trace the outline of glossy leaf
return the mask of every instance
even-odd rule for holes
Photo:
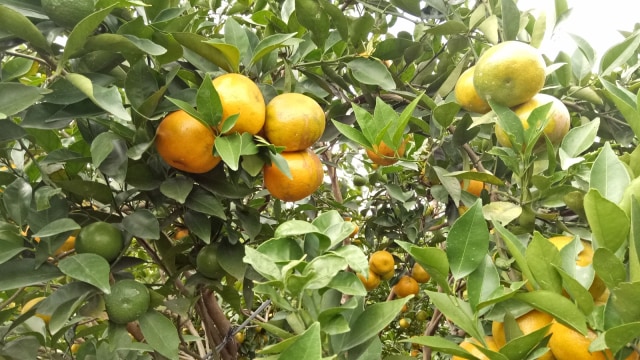
[[[0,265],[0,271],[3,275],[0,279],[0,291],[15,289],[27,286],[42,284],[59,277],[63,275],[57,267],[48,263],[41,264],[37,264],[35,259],[20,258],[8,261]]]
[[[599,191],[601,195],[609,201],[617,204],[621,201],[625,189],[631,181],[630,176],[625,166],[613,151],[609,143],[605,143],[600,153],[595,160],[592,167],[589,180],[590,187]]]
[[[290,33],[292,34],[276,34],[266,37],[260,41],[254,50],[254,54],[251,60],[251,65],[256,63],[263,58],[273,51],[280,48],[295,45],[301,42],[303,40],[295,38],[296,34]]]
[[[25,223],[32,200],[32,186],[22,178],[18,178],[7,186],[3,193],[2,200],[8,216],[19,225],[23,225]]]
[[[470,274],[482,263],[489,245],[489,232],[482,211],[481,200],[477,200],[475,204],[468,209],[452,226],[446,241],[447,245],[447,256],[449,261],[452,274],[454,278],[459,279]]]
[[[241,156],[248,155],[254,155],[258,153],[258,149],[253,141],[253,137],[248,133],[239,134],[234,132],[233,134],[217,137],[215,143],[215,149],[222,159],[229,167],[230,169],[234,171],[238,169]]]
[[[558,250],[552,243],[537,233],[536,233],[526,249],[525,256],[528,267],[535,279],[535,282],[540,289],[547,290],[560,293],[562,289],[562,279],[554,267],[554,265],[560,265],[562,261]]]
[[[179,358],[179,349],[180,339],[176,328],[172,321],[155,310],[150,310],[141,316],[138,321],[146,342],[157,352],[169,359],[176,360]]]
[[[579,310],[575,304],[561,294],[544,290],[516,294],[514,298],[522,301],[541,311],[551,314],[559,322],[569,327],[574,329],[583,334],[587,334],[586,318],[584,314]]]
[[[162,183],[160,187],[160,191],[166,196],[177,201],[182,204],[185,202],[189,194],[193,188],[194,183],[192,179],[185,177],[174,177],[167,179]]]
[[[85,253],[67,257],[60,261],[58,267],[64,274],[73,278],[95,286],[106,294],[110,293],[109,275],[110,267],[108,262],[102,257],[98,255],[89,253]]]
[[[573,165],[583,160],[584,159],[578,156],[591,147],[596,138],[600,123],[600,120],[597,118],[581,126],[572,128],[563,139],[559,152],[560,163],[563,170],[567,169]]]
[[[230,52],[226,52],[230,49],[226,46],[222,51],[216,47],[208,43],[208,39],[205,37],[197,34],[184,32],[178,32],[171,35],[183,46],[201,56],[205,59],[218,66],[228,72],[237,72],[238,63],[237,62],[236,53]]]
[[[36,47],[46,51],[50,51],[50,48],[46,39],[41,32],[29,19],[19,12],[11,8],[4,5],[0,5],[0,30],[7,32],[27,41]]]
[[[320,327],[319,322],[315,322],[310,325],[308,329],[298,336],[286,340],[292,343],[285,349],[281,353],[278,358],[284,360],[288,359],[292,360],[304,358],[305,359],[320,360],[322,359]]]
[[[88,78],[83,75],[75,73],[66,74],[66,79],[69,81],[80,90],[97,105],[106,111],[122,119],[127,120],[131,119],[130,115],[123,106],[122,98],[117,88],[113,86],[109,87],[105,87],[95,84]]]
[[[383,329],[399,314],[402,308],[408,301],[412,297],[405,297],[405,298],[378,303],[369,306],[356,318],[351,322],[351,329],[342,347],[342,351],[348,350],[367,341],[379,333]]]
[[[125,230],[133,235],[144,239],[157,240],[160,238],[160,226],[158,220],[153,213],[146,209],[138,209],[123,219],[122,223]]]
[[[0,91],[3,95],[0,99],[0,119],[13,115],[28,108],[39,101],[47,91],[33,86],[28,86],[18,83],[4,83],[0,83]],[[3,134],[1,138],[7,138],[7,134]]]
[[[640,336],[640,322],[633,322],[611,328],[606,330],[604,337],[607,347],[611,349],[611,351],[615,353]]]
[[[502,14],[502,18],[503,36],[505,41],[512,40],[516,40],[516,38],[520,29],[520,12],[517,7],[516,3],[512,0],[502,0],[501,5]]]
[[[630,221],[623,209],[608,199],[602,196],[598,190],[594,189],[590,189],[585,196],[584,201],[584,206],[585,212],[593,233],[594,241],[597,246],[606,248],[612,252],[616,252],[623,244],[629,233]]]
[[[386,66],[380,62],[376,60],[365,58],[357,58],[347,63],[347,67],[351,70],[353,76],[358,82],[369,85],[376,85],[385,90],[392,90],[396,88],[395,82]]]
[[[65,45],[61,60],[58,64],[64,64],[73,56],[83,49],[87,40],[93,33],[97,27],[101,24],[105,17],[109,14],[116,4],[114,4],[93,13],[82,20],[76,25],[69,35]]]
[[[396,241],[396,243],[402,247],[406,251],[427,271],[438,285],[447,292],[451,290],[448,282],[449,270],[449,264],[446,252],[440,248],[434,247],[426,247],[416,246],[408,242]]]
[[[610,306],[615,310],[622,321],[626,323],[631,322],[640,322],[640,308],[633,305],[637,300],[637,295],[640,291],[640,282],[634,281],[636,282],[629,282],[619,283],[617,287],[611,290],[611,299]]]
[[[437,309],[438,309],[450,320],[472,337],[476,339],[484,339],[484,332],[477,319],[469,303],[464,301],[461,299],[448,294],[430,291],[426,291],[429,297]]]
[[[640,33],[634,33],[622,42],[610,48],[603,55],[600,64],[600,72],[604,77],[626,62],[632,57],[636,50],[640,45]]]
[[[467,288],[470,306],[474,309],[478,309],[478,306],[485,301],[490,299],[491,297],[500,286],[500,276],[497,269],[488,254],[486,254],[483,261],[468,277],[468,283]]]
[[[47,237],[56,235],[60,234],[64,232],[68,232],[81,229],[80,225],[72,219],[66,218],[54,220],[38,230],[32,237]]]

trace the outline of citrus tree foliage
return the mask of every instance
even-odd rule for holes
[[[532,359],[545,353],[548,336],[544,330],[522,335],[513,319],[534,308],[551,314],[556,321],[586,335],[588,328],[599,334],[590,350],[608,349],[624,358],[640,332],[637,296],[640,291],[640,204],[636,196],[640,182],[638,71],[639,32],[626,32],[625,39],[597,57],[588,40],[574,36],[578,50],[548,58],[544,92],[562,100],[571,112],[571,129],[558,147],[545,140],[539,128],[524,129],[511,110],[491,102],[493,111],[483,116],[463,111],[452,96],[457,79],[486,49],[502,41],[521,40],[537,47],[569,12],[565,0],[556,0],[555,13],[536,16],[519,8],[516,1],[346,1],[316,0],[258,1],[98,0],[93,11],[69,29],[52,22],[38,0],[0,0],[0,160],[3,166],[0,176],[0,357],[7,359],[58,358],[224,358],[248,357],[294,359],[402,359],[418,352],[446,359],[451,354],[471,358],[458,344],[465,337],[483,341],[493,320],[504,321],[508,343],[498,351],[484,351],[490,359]],[[306,200],[288,204],[273,198],[262,188],[262,166],[270,161],[282,167],[279,149],[261,137],[221,132],[214,149],[224,162],[209,172],[197,175],[171,169],[153,147],[156,126],[168,112],[187,108],[207,124],[218,122],[220,109],[209,80],[227,72],[240,72],[258,84],[267,102],[281,92],[305,93],[321,105],[328,118],[324,135],[313,149],[321,155],[326,171],[324,185]],[[124,234],[125,246],[114,263],[95,255],[56,250],[83,227],[98,220],[112,223]],[[134,278],[148,287],[152,304],[136,321],[119,325],[106,319],[103,299],[116,280]],[[385,248],[396,257],[395,275],[368,294],[355,273],[368,273],[367,255]],[[415,298],[394,299],[391,286],[417,262],[432,275]],[[364,153],[382,141],[395,151],[406,145],[401,161],[389,166],[375,166]],[[199,249],[215,243],[220,274],[211,280],[195,270]],[[585,248],[580,238],[590,242],[595,252],[590,266],[576,266],[575,257]],[[513,147],[499,147],[493,132],[496,121],[511,133]],[[596,277],[602,280],[610,297],[594,299],[588,290]],[[576,237],[559,252],[546,238],[563,233]],[[476,195],[464,190],[470,181],[483,181],[485,190]],[[24,304],[37,296],[45,299],[21,313]],[[540,110],[528,120],[537,124],[544,115]]]

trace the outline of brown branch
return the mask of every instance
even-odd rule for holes
[[[213,321],[209,315],[204,303],[202,296],[196,303],[196,310],[199,315],[201,319],[205,334],[206,337],[209,343],[212,345],[211,348],[215,348],[215,345],[221,342],[222,338],[215,325]],[[214,359],[218,359],[221,357],[214,351],[211,353]],[[226,352],[225,348],[222,350]]]
[[[129,333],[130,334],[139,342],[144,342],[145,338],[141,331],[139,324],[136,322],[130,322],[126,324],[126,328]]]
[[[201,299],[219,334],[221,338],[219,342],[216,342],[216,346],[226,340],[226,344],[221,351],[222,359],[229,360],[236,359],[238,350],[235,341],[229,341],[225,338],[230,334],[231,327],[231,323],[222,310],[214,294],[210,289],[202,290],[202,295]]]
[[[436,331],[443,314],[436,308],[435,308],[432,316],[424,332],[424,336],[432,336]],[[432,349],[427,346],[422,346],[423,356],[423,360],[427,360],[431,359],[431,355]]]

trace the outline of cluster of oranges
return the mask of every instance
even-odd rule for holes
[[[370,255],[369,262],[369,269],[368,276],[359,273],[357,275],[365,287],[368,292],[378,287],[382,280],[388,280],[392,278],[395,272],[395,260],[392,254],[385,250],[379,250]],[[421,265],[415,263],[412,268],[411,274],[402,276],[393,287],[393,291],[396,297],[403,298],[410,295],[417,295],[419,291],[419,283],[425,283],[430,280],[430,276]]]
[[[488,113],[491,109],[487,101],[492,100],[497,104],[511,108],[520,119],[525,130],[529,127],[528,118],[532,111],[541,106],[551,103],[551,107],[546,116],[548,121],[543,131],[552,144],[558,145],[570,129],[570,113],[560,100],[550,95],[540,93],[544,85],[546,76],[546,64],[539,51],[535,48],[525,43],[517,41],[506,41],[490,48],[481,55],[476,64],[465,71],[457,81],[454,92],[457,102],[467,111],[478,113]],[[508,135],[500,125],[496,123],[495,132],[498,142],[501,146],[510,147],[511,143]]]
[[[264,184],[273,196],[284,201],[295,201],[305,198],[315,191],[322,183],[324,171],[319,158],[310,148],[323,134],[325,126],[325,115],[319,104],[308,96],[297,93],[286,93],[275,96],[267,105],[259,88],[250,78],[240,74],[230,73],[219,76],[212,80],[222,106],[222,119],[216,129],[208,127],[182,110],[172,112],[163,119],[156,131],[155,145],[160,156],[171,166],[180,170],[192,173],[205,173],[217,166],[222,159],[214,154],[215,139],[222,130],[224,122],[236,115],[236,122],[227,133],[245,133],[264,136],[271,144],[284,149],[282,155],[288,166],[291,177],[284,174],[278,167],[268,164],[263,167]]]
[[[547,333],[550,337],[547,346],[549,350],[537,359],[544,360],[597,360],[612,359],[613,355],[609,350],[590,352],[589,348],[597,336],[595,332],[591,331],[585,336],[575,330],[555,321],[550,314],[534,309],[516,318],[516,323],[523,335],[529,334],[551,324]],[[489,350],[497,351],[507,343],[503,322],[492,321],[492,335],[484,338],[486,346]],[[480,359],[490,359],[476,347],[485,347],[474,339],[467,339],[460,343],[461,347]],[[636,360],[640,357],[638,353],[633,351],[624,360]],[[463,357],[453,356],[451,360],[461,360]]]

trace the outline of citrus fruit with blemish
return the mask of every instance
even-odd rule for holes
[[[539,50],[528,44],[517,41],[507,41],[491,47],[482,53],[475,66],[473,77],[474,87],[481,98],[487,101],[492,100],[501,105],[511,107],[528,101],[543,88],[546,76],[546,64]]]
[[[232,133],[242,133],[246,132],[255,135],[263,128],[265,122],[266,106],[263,96],[258,86],[249,78],[243,75],[235,73],[229,73],[217,77],[212,80],[213,85],[217,92],[222,106],[222,119],[219,125],[220,130],[225,122],[231,115],[238,115],[234,126],[228,131]]]
[[[379,275],[382,276],[394,271],[395,261],[393,255],[389,252],[385,250],[380,250],[375,252],[370,256],[369,261],[369,266],[370,270]]]
[[[321,106],[312,98],[303,94],[295,93],[285,93],[276,96],[267,103],[266,110],[266,117],[264,125],[264,133],[266,137],[273,145],[285,147],[285,152],[293,152],[307,149],[318,141],[324,132],[325,126],[325,115]]]
[[[419,285],[417,281],[410,276],[406,275],[400,278],[393,288],[395,294],[398,298],[402,298],[406,297],[410,295],[417,295],[419,291]]]
[[[418,283],[425,283],[429,281],[431,277],[429,273],[419,264],[419,263],[415,262],[412,268],[411,275]]]
[[[109,262],[114,261],[120,254],[124,247],[124,239],[121,231],[112,224],[102,221],[98,221],[83,227],[78,234],[75,241],[75,246],[76,252],[80,254],[85,253],[93,253],[101,256]]]
[[[368,277],[366,277],[362,274],[361,273],[357,273],[357,275],[360,280],[363,284],[366,290],[370,291],[378,287],[381,281],[379,275],[375,273],[369,269],[368,273]]]
[[[110,321],[117,324],[126,324],[136,320],[149,309],[150,301],[150,294],[148,289],[144,284],[132,279],[124,279],[117,282],[111,286],[111,293],[104,296],[105,308]]]
[[[548,138],[552,144],[556,145],[560,144],[562,140],[568,132],[570,128],[570,113],[564,104],[558,99],[550,95],[544,94],[537,94],[530,100],[518,106],[513,109],[514,113],[518,116],[524,129],[528,129],[529,125],[528,118],[535,109],[544,105],[551,103],[551,107],[546,115],[547,123],[543,130],[544,135]],[[496,122],[495,130],[495,134],[499,144],[505,147],[511,147],[511,142],[505,130]],[[541,137],[537,142],[543,145],[545,140]]]
[[[464,340],[458,345],[470,353],[477,358],[481,360],[488,360],[489,358],[476,347],[478,346],[483,347],[490,350],[497,352],[499,349],[492,336],[485,336],[484,340],[486,344],[486,347],[481,344],[475,339],[471,338]],[[457,356],[453,356],[450,360],[463,360],[464,358]]]
[[[394,150],[390,147],[383,141],[380,142],[380,144],[374,144],[372,149],[366,149],[366,153],[369,158],[373,163],[378,165],[383,166],[391,165],[399,161],[399,159],[405,154],[407,140],[405,139],[401,144],[397,150],[398,151]]]
[[[284,173],[274,164],[268,164],[263,167],[263,171],[264,185],[274,197],[283,201],[297,201],[306,198],[318,189],[323,181],[324,173],[323,166],[317,154],[309,149],[295,152],[285,152],[280,154],[287,163],[291,177],[289,177]]]
[[[456,101],[464,110],[482,114],[489,112],[491,108],[487,102],[479,95],[474,86],[473,81],[475,66],[472,66],[463,72],[455,84],[454,93]]]
[[[184,171],[192,173],[204,173],[209,171],[220,163],[221,158],[213,154],[216,136],[213,130],[205,125],[182,110],[178,110],[169,114],[161,121],[156,130],[155,145],[159,154],[166,163],[175,168]]]

